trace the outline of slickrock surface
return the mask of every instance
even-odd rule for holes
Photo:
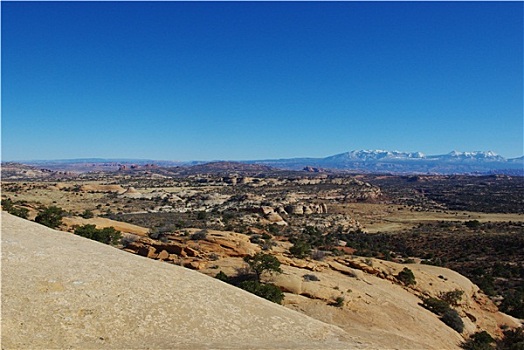
[[[387,348],[387,340],[375,339],[371,342],[332,326],[267,301],[194,271],[127,253],[108,246],[63,232],[56,231],[2,212],[2,349],[284,349],[326,349]]]

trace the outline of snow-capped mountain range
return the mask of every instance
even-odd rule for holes
[[[524,176],[524,156],[516,158],[507,159],[491,151],[460,152],[456,151],[440,155],[426,155],[421,152],[409,152],[378,150],[354,150],[347,152],[323,158],[301,158],[242,161],[239,163],[264,165],[282,169],[299,170],[306,168],[310,172],[314,167],[318,172],[322,169],[344,171],[359,173],[421,174],[500,174]],[[208,163],[204,161],[188,161],[184,162],[131,159],[97,159],[76,159],[45,161],[24,161],[20,163],[43,167],[47,169],[73,169],[77,171],[84,168],[92,170],[95,163],[109,169],[118,169],[120,164],[153,164],[166,167],[180,166],[185,167]]]
[[[505,158],[491,151],[485,151],[463,152],[453,151],[447,154],[441,155],[435,155],[427,156],[421,152],[404,152],[396,151],[374,150],[361,150],[338,154],[324,159],[347,159],[368,161],[391,160],[448,160],[452,161],[461,160],[486,161],[496,161],[503,162],[507,161]]]
[[[524,175],[524,156],[519,158],[507,159],[491,151],[460,152],[456,151],[440,155],[426,155],[421,152],[407,152],[380,150],[355,150],[323,158],[301,158],[255,161],[249,162],[289,169],[300,169],[304,167],[310,167],[368,172],[403,173],[426,173],[449,174],[478,173],[497,173],[519,175]]]
[[[420,152],[415,152],[411,153],[395,151],[375,150],[355,150],[353,151],[335,155],[327,158],[334,159],[343,159],[366,160],[397,159],[418,159],[425,158],[424,154]]]

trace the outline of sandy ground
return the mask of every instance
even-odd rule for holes
[[[423,212],[411,211],[401,206],[382,204],[360,203],[352,203],[336,206],[336,211],[342,211],[359,221],[365,231],[370,233],[383,232],[393,232],[411,228],[415,226],[419,223],[441,221],[461,221],[476,220],[483,222],[524,221],[524,215],[520,214],[514,214],[484,213],[460,211],[427,211]]]

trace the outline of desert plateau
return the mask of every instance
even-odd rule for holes
[[[48,170],[14,163],[2,165],[2,209],[12,214],[2,213],[2,349],[43,348],[312,349],[459,349],[483,332],[502,345],[509,333],[522,337],[523,219],[523,178],[509,176],[352,174],[328,171],[284,170],[258,165],[221,162],[184,167],[124,166],[109,170],[81,171]]]

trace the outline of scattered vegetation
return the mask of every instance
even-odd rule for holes
[[[439,297],[441,300],[447,303],[452,306],[458,306],[461,300],[464,293],[464,291],[457,289],[454,290],[446,292],[442,292]]]
[[[491,350],[495,349],[495,340],[490,334],[485,331],[480,331],[482,332],[477,332],[473,334],[465,341],[461,345],[462,349],[467,350]]]
[[[229,283],[230,283],[230,280],[228,276],[222,271],[221,271],[214,277],[224,282]]]
[[[94,215],[92,211],[87,209],[80,215],[80,216],[85,219],[89,219],[94,217]]]
[[[423,298],[422,301],[422,306],[432,312],[440,316],[442,316],[445,312],[449,310],[450,308],[449,304],[443,300],[438,299],[438,298],[429,297],[427,298]]]
[[[431,297],[423,298],[422,306],[439,316],[442,322],[461,334],[464,328],[464,324],[457,311],[451,308],[449,303],[443,300]]]
[[[102,243],[109,244],[116,244],[120,241],[122,237],[122,233],[112,227],[105,228],[101,229],[97,229],[95,225],[90,224],[78,227],[74,230],[74,234],[97,241]]]
[[[298,258],[304,258],[310,254],[311,252],[311,248],[310,244],[303,240],[296,240],[294,244],[289,250],[292,255]]]
[[[330,305],[341,308],[343,307],[345,302],[345,298],[342,296],[338,296],[333,303],[330,304]]]
[[[243,259],[249,266],[251,270],[255,273],[258,282],[259,281],[263,272],[276,273],[283,273],[280,267],[280,263],[276,257],[272,255],[263,253],[258,253],[252,256],[247,256]]]
[[[170,172],[186,170],[156,169],[164,177],[155,180],[148,175],[129,172],[125,177],[117,178],[99,173],[84,174],[83,181],[88,179],[135,188],[139,191],[144,188],[182,187],[191,188],[184,197],[181,193],[179,198],[122,198],[115,193],[97,192],[101,202],[91,204],[98,216],[102,213],[113,219],[151,228],[153,238],[164,241],[168,232],[174,235],[179,234],[195,240],[206,239],[206,229],[224,229],[247,233],[250,227],[256,227],[259,231],[250,237],[265,250],[269,250],[277,241],[288,239],[293,245],[289,252],[299,258],[310,257],[321,260],[325,255],[348,254],[411,263],[419,260],[423,263],[442,266],[455,270],[469,278],[496,301],[501,311],[524,319],[524,224],[521,220],[514,222],[486,222],[461,212],[458,220],[425,223],[392,235],[386,232],[375,234],[364,233],[358,227],[338,226],[338,218],[324,213],[284,216],[288,226],[280,226],[262,221],[262,215],[253,213],[254,205],[272,205],[281,199],[267,193],[276,193],[283,198],[283,194],[304,193],[303,198],[318,198],[319,193],[328,191],[340,197],[335,206],[348,202],[366,201],[359,192],[351,193],[348,178],[311,185],[296,185],[294,180],[303,179],[305,175],[294,172],[278,173],[270,191],[267,186],[252,186],[239,182],[233,186],[224,182],[231,174],[226,168],[223,173],[179,175]],[[388,204],[398,204],[411,211],[438,211],[453,216],[452,211],[472,211],[504,213],[524,213],[524,204],[521,193],[524,189],[524,177],[474,176],[385,176],[363,175],[360,179],[379,186]],[[262,291],[260,277],[263,272],[277,272],[281,267],[249,256],[245,262],[251,261],[249,275],[230,277],[223,275],[216,277],[237,285],[245,281],[251,290]],[[460,324],[451,307],[458,305],[463,297],[462,291],[457,290],[440,294],[438,299],[426,302],[426,307],[434,309],[444,321],[460,329]],[[28,189],[41,191],[49,187],[49,182],[28,184],[16,181],[2,184],[2,191],[19,199]],[[59,207],[42,208],[35,221],[54,227],[59,226],[64,213]],[[28,212],[24,203],[3,199],[2,207],[13,214],[27,217]],[[223,205],[209,206],[204,202],[206,194],[214,192],[231,197]],[[407,286],[417,283],[410,269],[405,269],[396,276]],[[79,198],[88,194],[78,185],[63,190]],[[266,181],[267,174],[255,173],[249,175],[256,184]],[[202,230],[189,237],[188,228],[197,228]],[[158,210],[159,205],[174,208],[172,212]],[[315,281],[316,275],[304,275],[304,281]],[[94,214],[86,209],[80,216],[87,218]],[[345,248],[337,246],[339,241],[347,243]],[[263,197],[264,203],[257,203],[257,197]],[[190,207],[200,209],[187,212]],[[330,215],[334,212],[328,203]],[[443,307],[440,300],[449,306]]]
[[[35,221],[36,222],[51,228],[56,228],[62,224],[62,219],[64,215],[64,211],[62,208],[55,206],[51,206],[46,208],[45,208],[36,216]]]
[[[367,257],[386,258],[388,250],[400,262],[407,258],[416,257],[422,259],[422,263],[446,267],[454,270],[467,277],[480,287],[484,293],[492,297],[501,296],[503,301],[498,303],[501,311],[520,318],[524,318],[524,291],[522,287],[524,279],[524,222],[482,222],[479,227],[475,222],[474,228],[468,227],[467,221],[457,221],[455,222],[437,222],[420,224],[412,229],[392,235],[386,233],[368,234],[357,232],[346,233],[342,232],[331,233],[339,239],[347,242],[347,246],[357,250],[353,254]]]
[[[459,333],[462,333],[464,328],[464,324],[457,311],[453,309],[449,309],[440,317],[441,321]]]
[[[315,226],[307,225],[301,232],[299,235],[293,235],[288,239],[294,244],[292,248],[293,252],[290,248],[290,253],[298,257],[304,257],[310,254],[312,248],[323,249],[323,248],[330,249],[334,246],[335,241],[336,237],[328,232],[323,232],[323,230]]]
[[[256,274],[251,275],[243,271],[236,277],[229,277],[221,270],[215,277],[222,281],[233,285],[270,301],[281,304],[284,298],[284,294],[276,285],[269,283],[261,283],[260,278],[261,274],[266,271],[272,273],[281,273],[280,262],[272,255],[262,253],[258,253],[253,256],[247,256],[244,260],[248,263],[250,271],[252,271]]]
[[[26,208],[15,206],[11,199],[3,199],[1,202],[2,208],[9,213],[16,216],[26,219],[28,218],[29,210]]]
[[[524,349],[524,327],[513,329],[507,329],[503,331],[503,336],[501,340],[497,342],[497,349],[504,350],[520,350]]]
[[[379,186],[385,195],[391,198],[395,198],[395,203],[412,206],[415,210],[436,209],[443,209],[457,211],[470,211],[490,213],[524,213],[524,205],[521,194],[524,190],[524,179],[520,176],[513,177],[493,175],[483,176],[451,175],[447,176],[440,176],[424,179],[418,176],[384,176],[377,179],[371,176],[366,180],[375,185]]]
[[[262,283],[255,280],[247,281],[242,282],[237,286],[243,289],[258,296],[281,305],[284,298],[284,294],[276,285],[268,283]]]
[[[465,222],[464,221],[464,225],[469,228],[472,229],[477,229],[481,227],[481,223],[477,220],[470,220]]]
[[[501,339],[494,339],[490,334],[485,331],[476,332],[461,344],[462,349],[469,350],[520,350],[524,349],[524,327],[513,329],[507,329],[503,331],[503,335]]]
[[[415,285],[416,283],[415,277],[411,269],[405,267],[402,271],[397,274],[397,279],[401,281],[405,286]]]
[[[503,297],[503,300],[499,306],[500,309],[504,312],[521,319],[524,319],[524,286],[520,286],[513,289],[508,290],[502,293]]]

